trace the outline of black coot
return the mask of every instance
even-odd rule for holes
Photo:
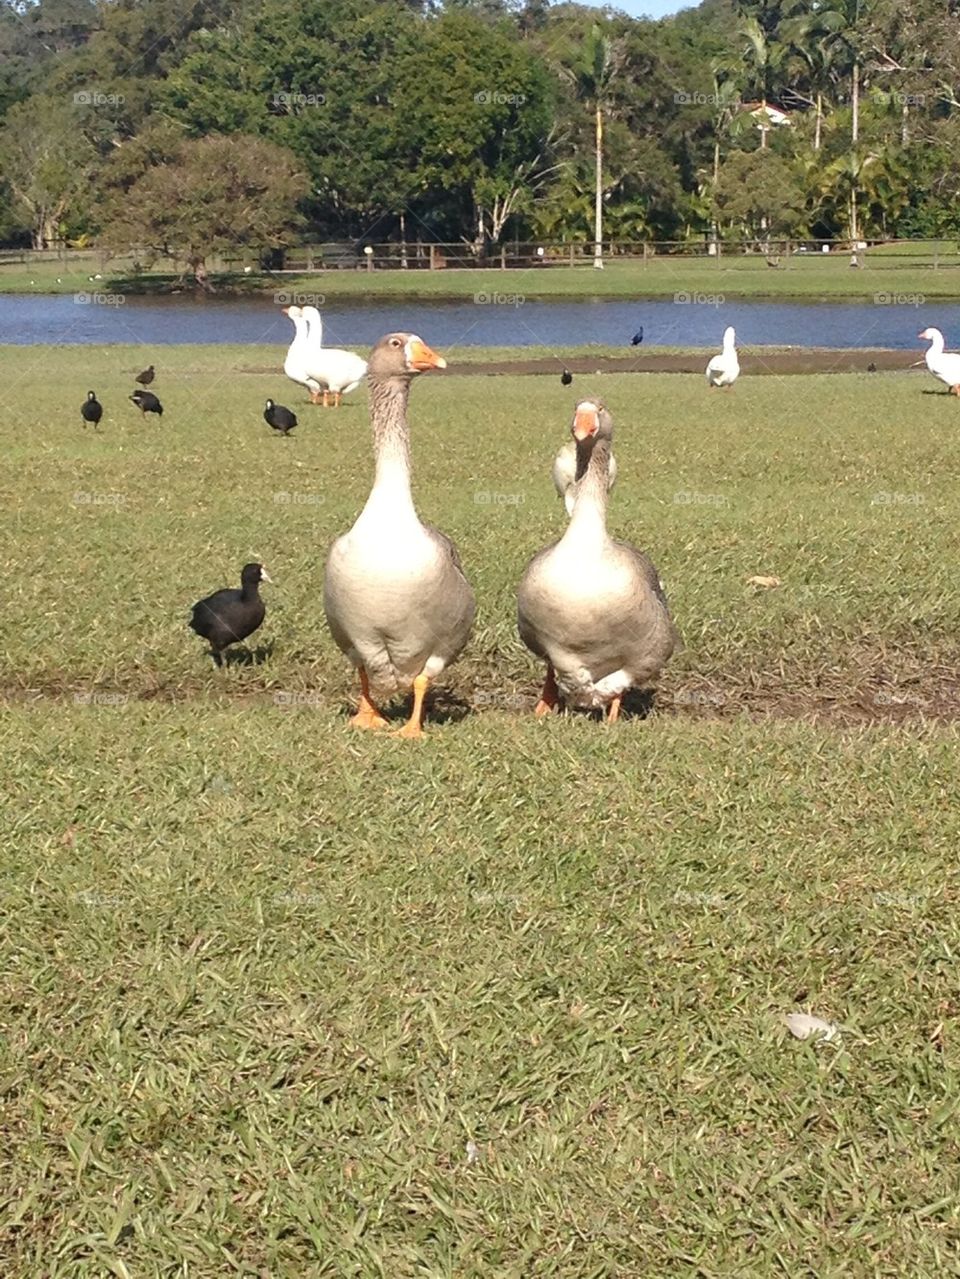
[[[560,377],[561,382],[564,386],[568,386],[572,384],[573,376],[571,372],[565,366]]]
[[[222,589],[194,604],[189,625],[200,637],[209,641],[214,659],[218,666],[222,665],[222,651],[230,645],[241,642],[259,628],[265,617],[265,605],[259,594],[259,582],[272,580],[260,563],[247,563],[241,571],[241,589]]]
[[[642,343],[644,334],[643,327],[641,325],[631,339],[631,345],[637,346]]]
[[[152,364],[136,376],[135,381],[140,385],[145,387],[151,384],[155,377],[155,370]]]
[[[131,401],[135,403],[144,416],[148,413],[154,413],[161,417],[163,413],[163,407],[157,396],[150,392],[142,390],[137,390],[129,397]]]
[[[296,415],[290,410],[284,406],[275,404],[274,400],[267,398],[263,415],[266,422],[274,429],[280,432],[286,437],[293,428],[298,424]]]
[[[88,393],[86,401],[81,406],[81,414],[85,425],[90,422],[96,428],[102,417],[103,411],[103,407],[97,399],[95,392],[91,390]]]

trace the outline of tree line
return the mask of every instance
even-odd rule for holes
[[[708,0],[659,22],[548,0],[0,0],[0,244],[41,247],[67,243],[174,256],[199,271],[210,252],[249,247],[265,253],[299,240],[459,242],[481,256],[505,240],[684,239],[788,236],[826,238],[960,236],[960,0]]]

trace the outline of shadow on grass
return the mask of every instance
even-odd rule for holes
[[[217,661],[217,655],[211,652],[210,655],[217,666],[224,666],[228,668],[236,666],[260,666],[274,653],[274,642],[268,644],[252,649],[243,646],[234,646],[224,651]]]

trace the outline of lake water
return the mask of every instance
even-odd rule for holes
[[[952,345],[960,345],[960,303],[939,302],[919,307],[908,305],[732,301],[717,306],[709,301],[527,300],[517,304],[506,291],[485,302],[380,299],[375,302],[331,298],[323,307],[325,345],[368,347],[387,331],[413,331],[441,349],[463,346],[544,346],[561,348],[591,343],[628,347],[632,336],[642,325],[645,346],[718,346],[725,325],[735,325],[739,344],[839,348],[919,349],[916,333],[930,324],[943,330]],[[293,328],[270,294],[260,298],[184,298],[152,299],[110,294],[106,289],[83,302],[72,296],[0,295],[0,344],[26,345],[39,344],[96,345],[131,343],[147,346],[202,343],[289,344]]]

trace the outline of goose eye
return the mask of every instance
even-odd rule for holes
[[[402,345],[399,339],[395,338],[391,340],[391,345],[396,348],[398,348]]]

